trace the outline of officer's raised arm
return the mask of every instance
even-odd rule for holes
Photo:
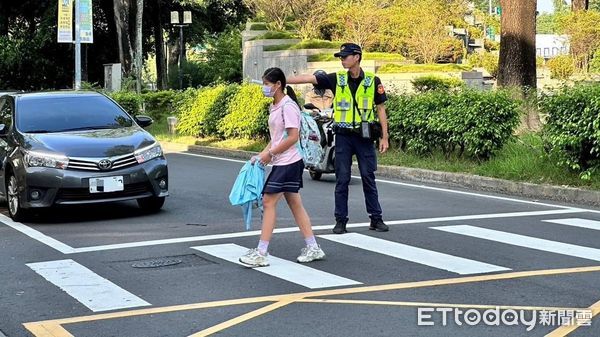
[[[289,77],[287,79],[287,83],[290,84],[311,84],[316,85],[318,84],[316,76],[312,74],[302,74],[297,76]]]

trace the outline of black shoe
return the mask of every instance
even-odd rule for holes
[[[332,231],[333,231],[334,234],[340,234],[347,233],[346,226],[348,219],[343,219],[345,220],[338,219],[337,221],[336,219],[336,224]]]
[[[389,226],[388,226],[384,223],[382,219],[372,219],[370,223],[369,231],[370,230],[375,230],[379,232],[385,232],[389,231]]]

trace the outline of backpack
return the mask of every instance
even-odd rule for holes
[[[321,144],[321,136],[318,124],[309,113],[300,110],[300,118],[299,139],[296,145],[306,167],[316,167],[323,159],[325,154]],[[283,115],[283,106],[282,108],[282,117]]]

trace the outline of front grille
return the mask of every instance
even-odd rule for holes
[[[112,162],[112,166],[108,169],[101,170],[98,163],[104,159],[90,158],[69,158],[67,169],[77,170],[98,171],[103,171],[107,172],[135,165],[137,164],[137,160],[133,154],[129,154],[127,155],[108,159]]]
[[[152,193],[152,189],[148,182],[144,182],[140,183],[124,184],[124,190],[120,191],[101,193],[90,193],[88,188],[63,188],[58,191],[56,197],[57,202],[85,201],[86,200],[97,200],[137,196],[149,193]]]

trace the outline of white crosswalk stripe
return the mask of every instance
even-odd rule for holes
[[[461,274],[473,274],[486,273],[511,270],[509,268],[485,263],[451,255],[386,240],[355,233],[349,233],[342,235],[320,235],[319,237],[346,245],[413,262],[420,264]]]
[[[136,296],[74,261],[67,258],[67,260],[62,260],[32,263],[26,264],[34,271],[61,289],[94,312],[146,306],[151,304]]]
[[[271,255],[269,257],[270,266],[253,269],[254,270],[294,283],[313,289],[353,285],[358,285],[363,283],[349,279],[325,272],[294,262],[278,258]],[[235,244],[225,244],[211,245],[191,247],[191,248],[224,260],[244,266],[238,259],[242,255],[249,249]]]
[[[570,226],[575,227],[590,229],[596,230],[600,230],[600,221],[596,221],[592,220],[577,218],[568,218],[566,219],[542,220],[545,222],[553,223]]]
[[[505,232],[467,225],[457,225],[453,226],[448,226],[430,227],[433,229],[493,241],[543,251],[593,260],[600,261],[600,249],[599,249],[543,239],[522,235]]]

